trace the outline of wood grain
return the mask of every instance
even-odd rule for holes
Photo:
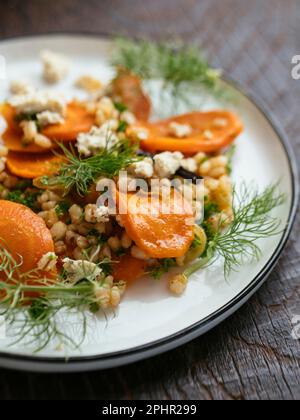
[[[298,216],[291,239],[278,265],[262,289],[236,314],[210,333],[172,352],[129,366],[107,371],[84,374],[62,375],[40,375],[0,370],[0,399],[172,399],[223,399],[227,400],[250,399],[300,399],[300,343],[291,339],[292,317],[300,312],[300,216]],[[222,7],[219,0],[153,0],[149,2],[134,0],[84,0],[62,0],[50,3],[38,0],[11,0],[1,7],[0,24],[0,38],[34,33],[80,31],[103,33],[120,33],[134,35],[148,35],[155,39],[175,35],[187,40],[195,40],[201,43],[212,63],[225,69],[226,73],[246,87],[251,89],[267,104],[273,115],[281,123],[288,134],[299,162],[300,158],[300,83],[291,79],[291,57],[300,53],[300,3],[296,0],[222,0]]]

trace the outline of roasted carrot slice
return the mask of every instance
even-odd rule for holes
[[[32,179],[47,175],[52,175],[56,173],[65,160],[63,156],[59,156],[52,153],[38,154],[24,154],[16,152],[9,152],[6,163],[8,168],[11,173],[17,176],[24,178]]]
[[[130,111],[134,113],[137,118],[142,121],[148,121],[150,116],[151,110],[151,103],[149,98],[143,91],[141,83],[141,79],[137,76],[129,72],[125,71],[121,71],[118,75],[113,81],[111,87],[113,96],[118,100],[127,106]]]
[[[64,124],[57,124],[46,127],[40,132],[54,141],[63,142],[75,141],[79,133],[84,132],[88,132],[94,124],[95,119],[94,115],[88,112],[83,104],[76,102],[71,102],[68,106]],[[6,122],[7,128],[3,135],[3,141],[10,151],[30,153],[43,153],[50,151],[37,146],[33,144],[27,145],[22,144],[23,133],[16,119],[16,112],[9,104],[5,104],[0,107],[0,115],[2,115]],[[59,147],[54,143],[53,148]]]
[[[118,193],[119,212],[124,214],[120,214],[121,221],[130,237],[149,257],[156,258],[174,258],[184,256],[188,250],[194,238],[194,218],[191,206],[186,202],[181,194],[173,191],[170,198],[170,207],[163,207],[163,201],[161,197],[147,194],[143,195]],[[127,209],[123,206],[127,203]],[[164,204],[168,205],[168,202]],[[122,211],[120,210],[122,205]]]
[[[116,281],[133,281],[142,277],[145,273],[147,265],[145,261],[141,260],[135,258],[130,255],[123,255],[119,261],[114,264],[113,271],[113,276]]]
[[[54,252],[54,246],[51,234],[44,221],[32,211],[23,205],[4,200],[0,200],[0,242],[12,255],[18,263],[22,262],[19,269],[21,273],[26,273],[37,268],[37,264],[44,254],[50,252]]]
[[[209,112],[195,112],[181,115],[153,123],[140,123],[136,126],[128,128],[128,134],[133,135],[137,128],[145,128],[148,132],[148,139],[141,142],[141,148],[150,152],[163,151],[180,151],[187,155],[199,152],[214,152],[227,146],[243,131],[243,124],[237,115],[228,111],[211,111]],[[191,126],[191,134],[185,138],[177,138],[171,134],[170,125],[173,122]]]
[[[12,108],[9,104],[5,104],[0,107],[0,113],[6,122],[7,126],[5,131],[2,136],[4,142],[8,149],[12,151],[27,153],[40,153],[46,150],[40,147],[35,145],[36,144],[24,145],[22,142],[23,133],[16,120],[16,113],[13,107]]]
[[[86,108],[84,104],[77,102],[71,102],[68,106],[65,121],[63,124],[50,125],[46,127],[41,131],[44,135],[52,140],[64,142],[65,141],[75,141],[79,133],[87,132],[91,129],[94,124],[95,120],[95,116],[89,112]]]

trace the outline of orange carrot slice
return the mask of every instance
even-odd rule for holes
[[[22,142],[23,132],[16,120],[16,114],[15,109],[8,104],[5,104],[0,107],[0,113],[6,122],[7,126],[5,131],[2,136],[4,142],[6,146],[9,150],[27,153],[40,153],[46,150],[34,144],[24,145]]]
[[[129,111],[133,112],[138,119],[142,121],[148,121],[151,111],[151,103],[149,98],[143,91],[141,83],[141,79],[137,76],[129,72],[125,71],[121,71],[117,77],[113,81],[111,86],[112,90],[113,96],[117,98],[128,107]]]
[[[141,260],[135,258],[130,255],[124,255],[120,260],[114,264],[113,271],[113,276],[116,281],[133,281],[138,279],[145,275],[146,267],[147,265],[145,261]]]
[[[154,123],[141,123],[128,129],[129,137],[135,133],[137,128],[145,128],[148,132],[148,139],[141,142],[141,148],[150,152],[163,151],[180,151],[187,155],[194,154],[198,152],[214,152],[227,146],[243,131],[243,124],[237,115],[228,111],[211,111],[209,112],[193,112],[188,114],[184,114]],[[171,133],[170,126],[172,122],[191,126],[191,134],[185,138],[177,138]]]
[[[50,125],[44,128],[41,132],[43,134],[51,140],[64,142],[67,141],[75,141],[78,135],[78,134],[90,131],[95,121],[95,116],[89,112],[86,108],[84,104],[76,102],[71,102],[68,106],[65,121],[63,124]]]
[[[130,237],[149,257],[162,259],[163,258],[174,258],[184,256],[188,250],[194,238],[194,218],[191,206],[186,202],[181,194],[173,191],[170,198],[171,205],[169,210],[162,206],[163,202],[161,197],[146,194],[142,196],[128,193],[128,195],[118,193],[119,212],[120,206],[127,202],[127,214],[120,214],[121,221]]]
[[[54,252],[54,245],[51,234],[44,221],[32,211],[28,208],[20,204],[4,200],[0,200],[0,240],[2,245],[10,252],[18,263],[21,257],[22,263],[19,269],[21,274],[37,268],[37,264],[44,254],[50,252]]]
[[[65,161],[64,157],[52,154],[54,153],[38,154],[24,154],[17,152],[9,152],[6,163],[8,168],[11,173],[17,176],[24,178],[32,179],[40,177],[47,175],[52,175],[58,172],[59,168]]]
[[[84,132],[88,132],[94,124],[95,119],[94,115],[88,112],[83,104],[76,102],[72,102],[68,104],[65,121],[63,124],[56,124],[45,127],[41,132],[43,134],[54,141],[63,142],[75,141],[79,133]],[[46,150],[34,144],[24,145],[22,142],[23,133],[16,119],[16,114],[15,109],[8,104],[5,104],[0,107],[0,113],[6,121],[7,128],[2,137],[5,144],[10,151],[30,153],[47,153],[49,149]],[[58,148],[57,144],[53,144],[53,148]]]

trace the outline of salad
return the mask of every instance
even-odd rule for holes
[[[154,280],[164,281],[172,294],[179,296],[183,294],[193,273],[206,267],[219,257],[223,261],[225,277],[240,265],[261,255],[256,240],[278,233],[279,222],[270,215],[271,210],[283,203],[285,198],[278,190],[278,185],[271,185],[261,192],[251,185],[244,184],[238,191],[231,180],[236,140],[244,129],[240,116],[227,107],[206,111],[196,108],[184,113],[176,113],[176,105],[187,98],[191,88],[196,87],[215,95],[226,93],[218,71],[211,69],[195,47],[178,47],[141,41],[116,40],[112,60],[115,76],[108,84],[88,75],[82,75],[75,83],[78,90],[86,93],[86,100],[69,100],[49,87],[69,78],[70,60],[60,53],[45,50],[41,54],[41,72],[46,89],[37,89],[29,83],[19,80],[12,82],[7,100],[0,105],[0,113],[5,123],[0,145],[0,309],[17,341],[23,340],[36,343],[36,350],[42,350],[54,337],[64,344],[80,345],[57,327],[56,318],[61,311],[74,311],[82,316],[83,324],[87,322],[85,312],[96,313],[118,307],[131,284],[145,276],[152,276]],[[168,95],[174,107],[168,118],[153,117],[153,103],[146,82],[155,79],[162,81],[161,92]],[[164,115],[167,106],[162,98],[158,114]]]

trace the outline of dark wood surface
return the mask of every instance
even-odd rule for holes
[[[118,369],[83,374],[61,375],[30,374],[0,370],[0,399],[82,399],[241,399],[300,399],[300,342],[291,338],[292,325],[291,321],[294,314],[300,314],[300,219],[299,215],[291,239],[277,267],[261,290],[237,313],[210,333],[178,349],[157,357]],[[293,81],[290,74],[292,56],[300,53],[300,3],[296,0],[154,0],[148,2],[135,0],[62,0],[55,2],[36,0],[1,1],[0,26],[0,38],[28,34],[67,31],[83,31],[99,33],[119,33],[135,35],[148,35],[156,39],[175,34],[187,40],[199,40],[212,63],[225,69],[228,74],[246,87],[251,88],[267,105],[275,118],[281,122],[292,143],[299,163],[300,157],[300,82]]]

